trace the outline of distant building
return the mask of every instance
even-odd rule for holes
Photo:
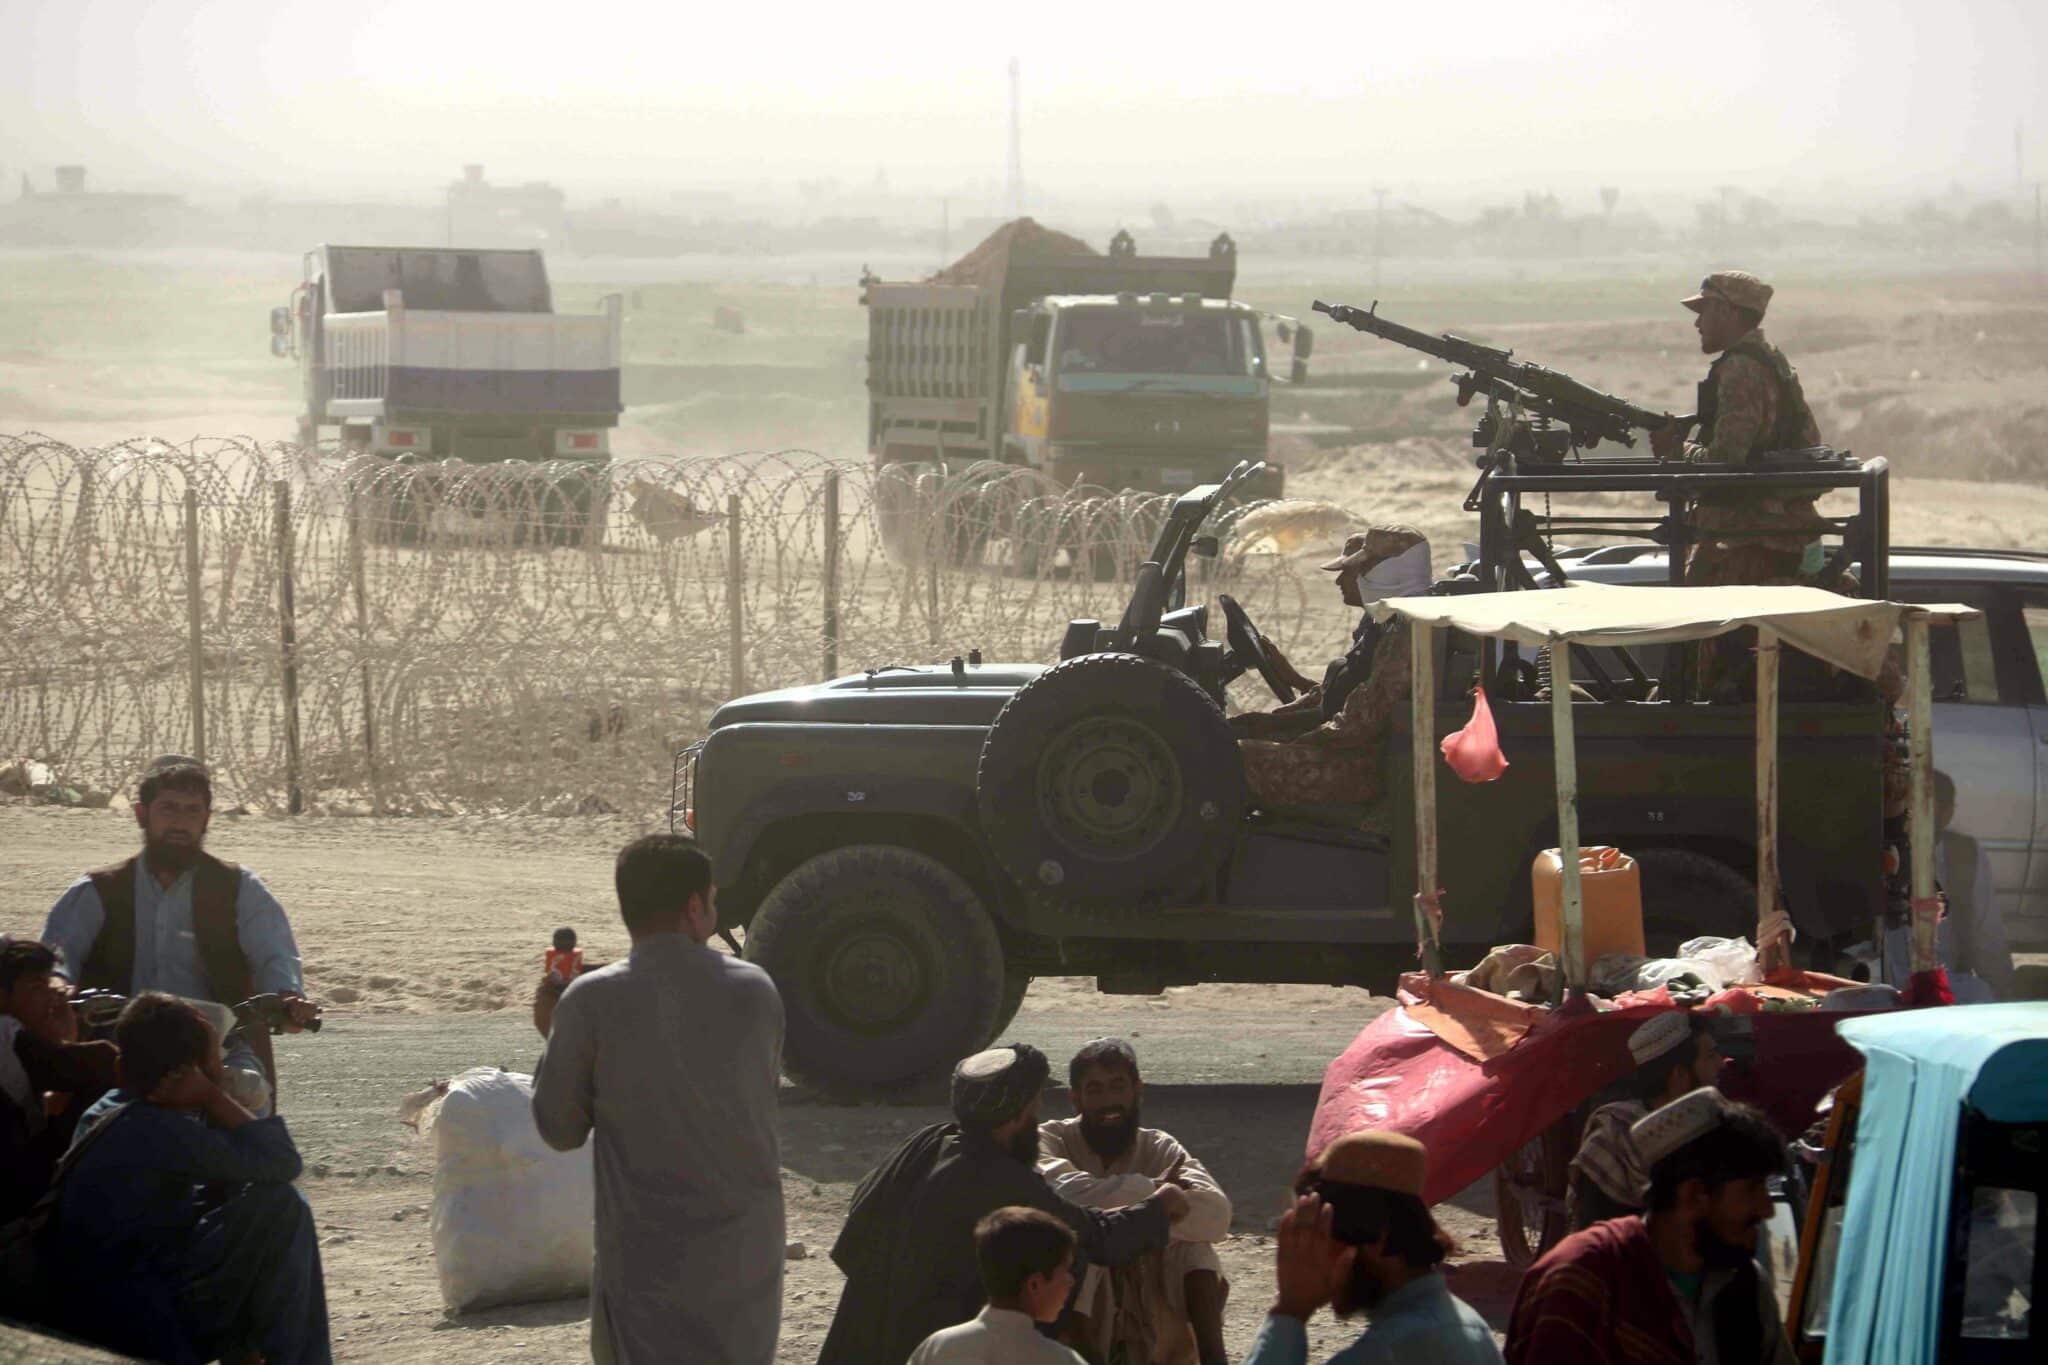
[[[141,244],[176,234],[189,216],[183,197],[175,194],[95,191],[87,188],[87,169],[81,165],[64,165],[53,168],[53,190],[37,190],[30,176],[23,174],[20,197],[11,204],[0,205],[0,243],[11,245],[56,245],[109,246]]]
[[[462,178],[447,187],[448,236],[450,245],[479,246],[541,246],[562,244],[566,231],[566,195],[559,188],[541,181],[517,186],[495,186],[486,181],[482,164],[464,165]]]

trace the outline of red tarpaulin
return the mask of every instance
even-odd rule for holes
[[[1463,1021],[1474,1011],[1450,993],[1435,993],[1428,1002],[1404,989],[1401,1005],[1380,1016],[1328,1067],[1306,1147],[1311,1159],[1339,1135],[1367,1129],[1386,1129],[1417,1138],[1430,1152],[1425,1202],[1440,1203],[1490,1173],[1520,1147],[1634,1067],[1627,1044],[1633,1030],[1651,1016],[1676,1007],[1662,989],[1623,997],[1613,1010],[1597,1011],[1583,995],[1555,1009],[1526,1009],[1526,1031],[1504,1045],[1499,1011],[1490,1011],[1471,1054],[1448,1042],[1422,1019],[1431,1009]],[[1725,1094],[1760,1105],[1789,1137],[1805,1129],[1821,1096],[1860,1065],[1860,1057],[1834,1034],[1835,1023],[1856,1015],[1843,1012],[1756,1013],[1755,996],[1731,990],[1705,1008],[1732,1014],[1727,1030],[1740,1036],[1721,1040],[1732,1061],[1718,1086]]]

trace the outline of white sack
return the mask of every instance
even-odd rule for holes
[[[431,1225],[434,1253],[444,1304],[457,1313],[502,1304],[569,1298],[588,1294],[593,1260],[593,1164],[589,1146],[567,1153],[553,1151],[540,1139],[531,1114],[532,1076],[478,1067],[451,1080],[434,1127],[437,1155]]]

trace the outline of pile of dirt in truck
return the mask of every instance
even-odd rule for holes
[[[970,286],[983,284],[993,280],[1011,259],[1069,256],[1097,256],[1101,254],[1079,238],[1045,227],[1028,216],[1003,224],[977,246],[951,265],[931,276],[927,282],[934,284]]]

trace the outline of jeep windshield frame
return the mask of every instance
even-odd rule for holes
[[[1159,565],[1166,587],[1166,610],[1178,610],[1186,605],[1185,560],[1203,523],[1234,487],[1257,476],[1267,468],[1264,461],[1242,460],[1219,483],[1198,486],[1177,497],[1148,559]]]

